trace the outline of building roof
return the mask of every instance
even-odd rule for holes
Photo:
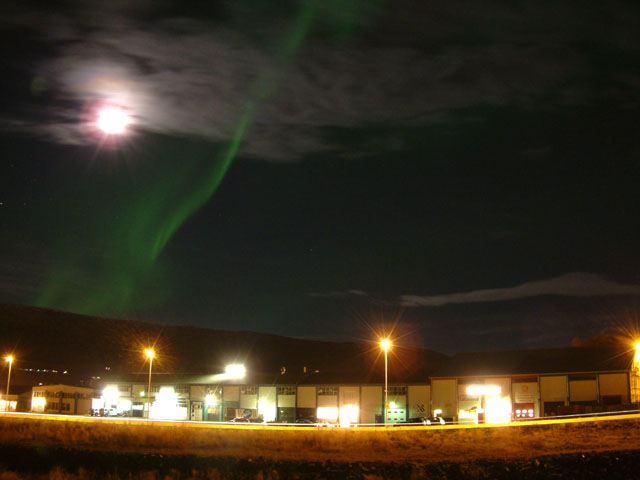
[[[629,370],[631,364],[632,352],[619,347],[605,346],[595,347],[575,347],[531,350],[464,353],[457,354],[441,365],[433,377],[466,376],[511,375],[600,372]]]
[[[428,367],[418,360],[414,362],[399,358],[394,359],[393,369],[389,368],[389,384],[426,384],[433,378],[443,377],[500,376],[532,375],[626,371],[631,367],[632,352],[619,347],[605,346],[577,347],[529,350],[461,353],[437,362],[430,362]],[[248,371],[245,378],[237,380],[216,381],[214,375],[189,375],[154,373],[152,377],[152,384],[255,385],[306,385],[367,384],[384,384],[384,371],[376,364],[368,367],[362,365],[358,368],[346,368],[340,371],[333,370],[289,369],[271,372]],[[147,385],[148,374],[114,375],[102,378],[103,383],[115,382],[127,382]]]
[[[57,384],[53,385],[40,385],[31,387],[34,390],[46,390],[50,391],[61,390],[67,390],[82,391],[93,392],[94,388],[87,387],[83,387],[61,384]]]

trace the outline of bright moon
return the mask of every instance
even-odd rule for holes
[[[114,107],[107,107],[99,111],[98,115],[97,126],[106,134],[123,134],[127,126],[131,123],[131,119],[124,110]]]

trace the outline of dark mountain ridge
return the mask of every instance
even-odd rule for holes
[[[246,331],[227,331],[185,326],[169,326],[135,321],[110,319],[26,306],[0,304],[0,354],[13,353],[16,358],[11,382],[17,385],[60,382],[69,383],[89,383],[97,377],[113,377],[144,373],[148,368],[148,360],[143,356],[144,349],[153,346],[157,354],[153,365],[154,373],[177,375],[208,375],[222,372],[228,363],[242,363],[255,378],[278,378],[285,370],[289,379],[302,378],[314,374],[314,380],[384,382],[384,358],[374,338],[370,344],[347,342],[333,342],[306,340]],[[395,346],[389,354],[389,377],[396,382],[424,382],[448,356],[422,348]]]

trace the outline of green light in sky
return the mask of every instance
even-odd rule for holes
[[[84,226],[84,232],[76,238],[71,238],[57,255],[64,260],[54,268],[37,301],[37,305],[90,314],[119,314],[128,311],[132,305],[142,309],[161,304],[171,291],[160,255],[179,228],[213,196],[228,171],[262,104],[270,99],[277,87],[277,76],[270,72],[257,77],[232,137],[217,157],[212,158],[209,144],[180,140],[178,151],[163,151],[152,161],[157,164],[157,173],[149,176],[139,188],[119,185],[115,188],[123,191],[104,191],[94,201],[97,205],[95,218]],[[353,20],[352,16],[366,3],[362,0],[346,0],[335,5],[335,11],[327,12],[326,4],[309,2],[304,4],[292,23],[292,27],[279,44],[277,55],[283,61],[290,62],[308,35],[319,5],[322,24],[332,23],[341,33]],[[347,3],[350,17],[346,18],[338,13]]]

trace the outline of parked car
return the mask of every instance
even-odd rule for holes
[[[315,425],[316,423],[316,422],[306,418],[298,418],[300,419],[296,419],[295,422],[297,424],[311,424]]]
[[[413,425],[425,425],[427,420],[426,417],[411,417],[413,418],[408,418],[407,420],[394,423],[394,425],[404,426]]]
[[[413,426],[436,425],[443,425],[447,422],[441,417],[413,417],[404,421],[398,422],[393,425],[396,426]]]
[[[445,425],[446,423],[445,419],[443,417],[437,416],[438,417],[434,417],[426,419],[425,420],[425,425]]]
[[[243,417],[237,417],[231,420],[230,421],[230,422],[235,423],[250,423],[250,422],[249,418]]]

